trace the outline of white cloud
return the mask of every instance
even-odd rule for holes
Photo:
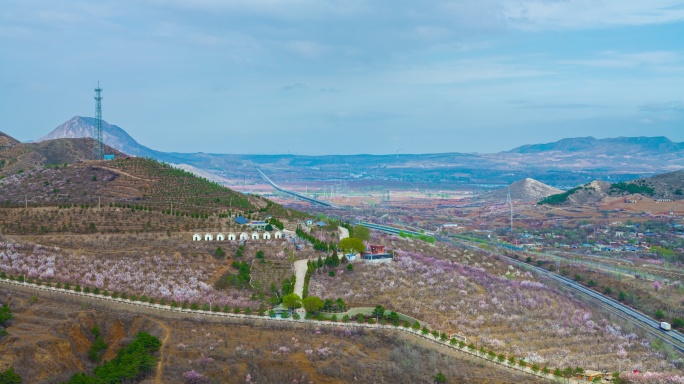
[[[644,52],[625,53],[621,52],[602,52],[582,59],[564,60],[557,62],[562,65],[581,66],[610,69],[623,69],[648,70],[656,72],[669,74],[684,73],[684,58],[680,52],[670,51],[648,51]]]
[[[505,6],[504,16],[509,22],[511,26],[524,29],[578,29],[617,26],[628,26],[669,23],[684,21],[684,1],[678,0],[569,0],[565,1],[549,0],[527,0],[519,2],[504,2]]]
[[[495,80],[546,76],[554,74],[554,71],[547,69],[539,69],[515,62],[506,58],[481,58],[477,59],[466,59],[422,65],[409,69],[397,70],[386,77],[393,83],[418,84],[448,84],[470,82],[486,80]]]

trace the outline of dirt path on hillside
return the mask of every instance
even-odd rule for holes
[[[294,266],[296,279],[295,283],[294,292],[296,294],[303,298],[304,281],[308,267],[308,258],[303,260],[298,260],[294,262]],[[340,232],[339,235],[340,240],[349,237],[349,231],[345,228],[340,226],[338,228]],[[300,308],[295,311],[302,316],[306,315],[306,311],[302,308]]]
[[[171,331],[169,327],[161,321],[145,316],[149,320],[154,322],[162,328],[165,332],[165,336],[161,342],[162,344],[160,348],[160,356],[159,361],[157,365],[157,370],[155,378],[155,384],[162,384],[161,377],[162,377],[164,362],[164,356],[165,348],[170,337]]]
[[[149,182],[155,180],[146,179],[136,176],[132,175],[128,173],[117,169],[101,166],[96,166],[92,168],[98,168],[107,170],[123,175],[130,177],[137,180],[147,181]]]
[[[303,297],[304,282],[306,273],[308,268],[308,259],[304,259],[302,260],[298,260],[294,262],[295,273],[296,279],[295,283],[294,292],[296,294],[301,298]],[[302,308],[300,308],[295,311],[301,315],[299,316],[304,316],[307,312]]]
[[[349,231],[347,228],[340,226],[338,228],[340,232],[339,233],[339,239],[341,240],[349,237]]]

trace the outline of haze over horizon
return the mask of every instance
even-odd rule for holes
[[[513,3],[504,0],[470,1],[432,1],[419,3],[374,2],[238,0],[85,2],[72,0],[40,1],[9,1],[0,13],[0,70],[5,75],[0,84],[0,130],[24,141],[37,139],[75,115],[93,116],[93,89],[99,80],[103,90],[103,119],[121,127],[141,143],[158,150],[176,152],[337,154],[376,153],[498,152],[526,144],[549,142],[568,137],[665,136],[676,142],[684,142],[684,1],[664,0],[649,1],[525,0]]]

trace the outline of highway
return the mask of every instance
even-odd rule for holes
[[[414,236],[421,236],[425,235],[425,234],[409,230],[396,228],[383,225],[370,223],[366,222],[361,222],[357,223],[364,226],[370,229],[373,229],[388,233],[397,235],[401,232]]]
[[[645,330],[652,335],[659,338],[680,352],[684,353],[684,335],[676,330],[664,331],[660,329],[660,323],[644,314],[621,303],[583,286],[570,279],[546,270],[520,261],[512,258],[507,258],[510,262],[526,269],[530,269],[559,283],[576,290],[598,301],[613,312],[617,311],[620,316]],[[399,229],[383,225],[368,223],[360,223],[369,228],[392,234],[399,234],[400,231],[411,234],[420,235],[419,233]],[[481,250],[479,248],[460,243],[456,243],[473,249]],[[448,239],[438,239],[443,241]]]
[[[255,168],[258,172],[265,181],[277,190],[286,194],[291,195],[303,200],[316,204],[332,208],[340,209],[342,207],[327,202],[314,199],[300,194],[295,192],[286,190],[282,188],[277,185],[260,170],[261,169]]]
[[[620,312],[636,320],[647,327],[657,330],[657,333],[648,332],[660,338],[681,352],[684,352],[684,335],[677,331],[664,331],[660,329],[660,322],[654,320],[642,313],[601,294],[585,287],[568,278],[535,266],[530,265],[515,259],[509,258],[511,262],[520,266],[525,266],[525,268],[533,270],[538,273],[583,293]]]

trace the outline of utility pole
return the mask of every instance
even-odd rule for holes
[[[510,227],[511,235],[513,235],[513,216],[512,201],[510,191],[510,186],[508,187],[507,198],[507,203],[509,204],[510,210]]]

